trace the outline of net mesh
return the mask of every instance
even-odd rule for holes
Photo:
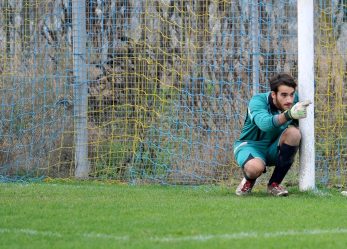
[[[87,105],[87,126],[88,142],[84,145],[88,148],[89,178],[114,179],[135,182],[146,181],[187,184],[213,183],[238,178],[240,173],[234,161],[232,149],[233,142],[239,136],[245,117],[248,100],[254,93],[269,91],[268,79],[276,72],[288,72],[297,77],[297,20],[296,1],[192,0],[125,0],[95,1],[86,1],[86,55],[84,59],[88,88]],[[1,98],[0,121],[0,174],[2,178],[39,177],[74,177],[76,161],[76,120],[81,114],[77,112],[76,80],[74,68],[74,49],[73,22],[73,4],[67,0],[5,0],[0,2],[0,94]],[[323,184],[345,184],[347,172],[346,81],[347,1],[315,1],[315,82],[316,179]],[[298,171],[297,165],[292,171],[295,177]]]
[[[347,127],[346,123],[347,105],[347,89],[346,85],[347,73],[347,50],[346,46],[347,36],[347,1],[321,1],[317,7],[319,15],[316,16],[316,44],[315,48],[316,52],[315,66],[316,76],[316,92],[315,99],[316,103],[315,120],[316,139],[317,167],[316,173],[318,178],[324,185],[331,181],[342,185],[346,183],[347,167]]]

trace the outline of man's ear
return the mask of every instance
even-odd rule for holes
[[[276,92],[275,91],[271,91],[271,95],[272,99],[275,99],[276,96]]]

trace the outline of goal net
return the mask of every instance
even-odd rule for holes
[[[155,182],[169,184],[198,184],[213,183],[238,178],[240,172],[234,161],[232,145],[239,135],[245,118],[248,100],[254,93],[269,91],[269,77],[278,72],[289,72],[297,79],[297,18],[296,1],[192,0],[132,0],[86,1],[85,20],[78,20],[85,24],[86,52],[82,60],[86,71],[86,82],[77,82],[74,68],[74,35],[72,2],[67,0],[4,0],[0,5],[0,180],[49,177],[66,178],[75,176],[76,154],[81,148],[76,148],[76,120],[83,114],[87,119],[85,131],[88,139],[81,147],[87,150],[88,174],[89,178],[108,179],[135,182]],[[347,65],[347,1],[315,1],[315,101],[316,179],[323,184],[344,184],[347,176],[347,130],[346,125],[347,107],[346,79]],[[88,88],[86,113],[78,113],[76,89],[80,83]],[[297,168],[293,167],[293,174],[297,174]]]

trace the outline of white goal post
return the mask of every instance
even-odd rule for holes
[[[307,111],[307,118],[300,120],[299,123],[300,129],[302,133],[302,138],[300,150],[300,161],[299,184],[299,189],[302,191],[311,190],[315,188],[315,146],[314,123],[314,15],[314,9],[313,0],[297,0],[298,26],[298,82],[299,100],[311,100],[312,102]]]
[[[87,121],[88,91],[87,80],[86,57],[86,6],[84,0],[74,0],[72,3],[72,20],[73,42],[73,55],[74,89],[74,107],[75,145],[75,178],[88,178],[89,171],[88,152],[88,138]]]

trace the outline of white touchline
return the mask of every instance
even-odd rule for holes
[[[175,236],[155,237],[150,239],[160,242],[168,242],[191,241],[205,241],[215,239],[225,239],[230,240],[234,239],[257,238],[270,238],[290,236],[318,235],[325,234],[343,234],[347,233],[347,228],[337,228],[335,229],[329,229],[323,230],[325,229],[303,230],[290,230],[286,231],[268,232],[264,233],[252,232],[245,232],[225,234],[216,234],[212,235],[212,234],[201,235],[174,237]]]
[[[47,231],[41,231],[30,229],[22,229],[4,228],[0,228],[0,234],[4,233],[21,234],[36,236],[56,237],[63,237],[63,235],[59,233],[55,232]]]
[[[301,230],[292,230],[272,232],[267,232],[263,233],[259,232],[244,232],[224,234],[202,234],[190,236],[174,236],[170,235],[168,236],[140,238],[140,239],[153,241],[160,242],[168,242],[191,241],[206,241],[216,239],[220,239],[231,240],[236,239],[259,238],[270,238],[290,236],[320,235],[323,234],[347,234],[347,228],[336,228],[334,229],[323,229]],[[21,234],[35,236],[42,236],[59,238],[68,237],[62,233],[50,231],[40,231],[32,229],[1,228],[0,229],[0,235],[5,233],[14,234]],[[120,236],[113,234],[96,233],[87,233],[73,234],[73,236],[78,236],[87,238],[100,239],[109,239],[121,241],[131,241],[136,239],[129,236]]]

